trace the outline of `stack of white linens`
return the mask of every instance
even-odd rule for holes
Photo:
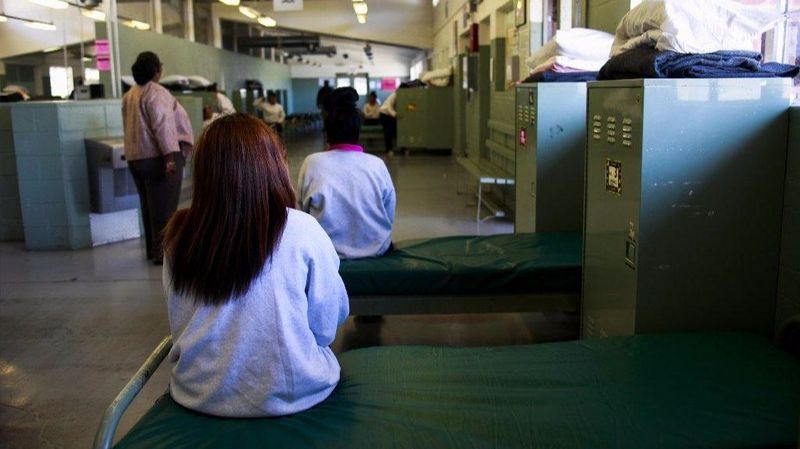
[[[572,73],[577,72],[597,72],[607,61],[614,39],[613,35],[597,30],[582,28],[573,28],[569,30],[559,30],[554,38],[533,54],[526,61],[533,75],[545,72]]]
[[[438,87],[444,87],[449,85],[451,80],[452,72],[452,67],[445,68],[426,72],[421,75],[420,80],[431,85]]]
[[[765,32],[775,26],[780,14],[772,9],[741,4],[730,0],[646,0],[625,15],[618,26],[610,56],[615,56],[635,48],[648,47],[661,51],[669,51],[685,54],[700,54],[725,51],[757,50],[760,45],[758,38]]]

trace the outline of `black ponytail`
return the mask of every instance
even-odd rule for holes
[[[325,127],[328,137],[328,143],[332,145],[339,144],[357,144],[359,140],[361,123],[361,115],[357,107],[359,96],[356,90],[351,87],[342,87],[334,90],[330,95],[330,109],[327,117],[325,121]]]

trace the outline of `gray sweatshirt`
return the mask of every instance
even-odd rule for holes
[[[174,364],[169,389],[174,400],[188,408],[208,414],[227,417],[257,417],[287,415],[310,408],[327,398],[338,382],[340,369],[337,359],[330,348],[338,327],[349,314],[348,296],[338,271],[339,259],[328,237],[313,217],[290,208],[287,223],[279,244],[248,292],[220,306],[197,305],[191,298],[176,294],[171,287],[168,264],[164,265],[163,279],[166,293],[170,326],[174,343],[168,359]]]
[[[338,254],[343,259],[371,257],[383,255],[391,245],[391,236],[396,204],[395,190],[389,173],[384,162],[378,157],[354,150],[357,146],[341,145],[351,150],[333,150],[312,154],[306,158],[300,170],[299,181],[299,207],[316,218],[330,237]]]

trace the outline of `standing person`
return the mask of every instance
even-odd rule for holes
[[[393,156],[393,147],[397,137],[397,112],[395,108],[397,93],[396,89],[386,100],[380,108],[380,121],[383,128],[385,145],[385,149],[388,155]],[[404,83],[397,88],[399,89],[409,87]]]
[[[308,409],[327,398],[340,380],[340,367],[331,347],[339,325],[349,316],[348,296],[338,271],[339,260],[331,241],[314,218],[293,208],[295,200],[282,145],[273,131],[263,121],[243,113],[223,116],[211,123],[199,139],[194,164],[194,200],[190,208],[177,211],[165,231],[165,263],[163,274],[169,321],[174,343],[168,357],[173,364],[170,386],[171,398],[185,407],[209,415],[246,418],[288,415]]]
[[[381,102],[377,99],[377,95],[374,91],[369,94],[368,100],[365,104],[363,110],[365,120],[363,125],[376,125],[380,124],[380,110]]]
[[[325,80],[323,86],[318,91],[316,102],[317,106],[320,111],[324,123],[327,116],[327,112],[329,108],[329,100],[330,94],[334,91],[330,85],[328,80]]]
[[[348,259],[381,256],[390,248],[393,222],[395,218],[396,194],[389,172],[382,159],[364,152],[358,144],[362,117],[356,106],[358,94],[352,87],[337,88],[331,95],[331,108],[326,121],[327,136],[329,145],[328,150],[308,156],[301,166],[298,184],[299,188],[299,207],[316,218],[332,240],[337,252],[342,259]]]
[[[263,116],[263,120],[280,135],[282,134],[284,124],[286,116],[284,109],[277,101],[277,96],[275,92],[269,91],[267,95],[267,100],[265,101],[263,97],[258,98],[254,103],[255,108],[261,111]]]
[[[213,90],[215,93],[215,103],[212,112],[220,115],[224,115],[236,113],[236,111],[230,99],[214,85]]]
[[[192,149],[192,130],[188,115],[168,90],[158,84],[164,69],[157,55],[151,52],[140,53],[131,69],[136,83],[122,98],[125,156],[140,198],[145,234],[147,258],[157,265],[161,265],[163,260],[162,241],[162,232],[166,224],[178,207],[185,158]]]

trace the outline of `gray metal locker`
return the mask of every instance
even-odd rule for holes
[[[595,337],[669,331],[722,330],[750,331],[771,337],[774,329],[790,91],[790,79],[660,80],[653,79],[589,83],[588,94],[588,126],[586,200],[582,313],[582,336]]]
[[[516,209],[515,228],[516,232],[578,231],[582,230],[586,133],[586,83],[533,83],[519,85],[516,90]]]
[[[426,88],[420,88],[398,89],[396,102],[397,118],[397,147],[405,148],[452,149],[453,143],[453,87],[430,87]]]

